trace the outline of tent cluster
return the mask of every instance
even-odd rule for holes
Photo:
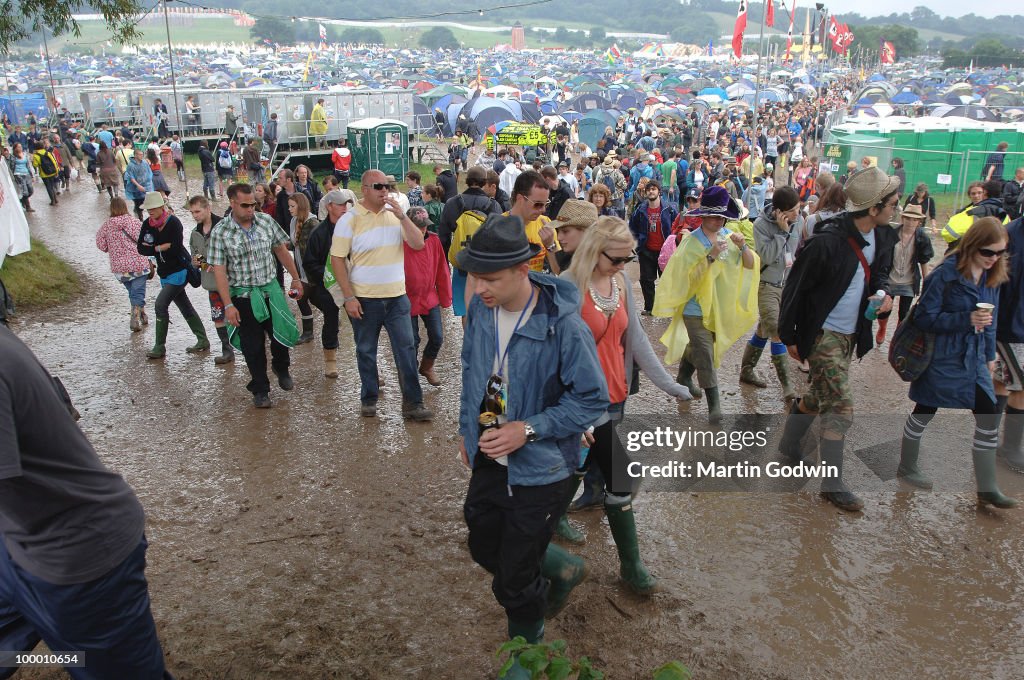
[[[1001,69],[967,72],[961,70],[927,71],[909,69],[872,75],[853,99],[853,110],[856,115],[883,118],[903,112],[940,118],[961,117],[982,122],[1011,122],[1024,119],[1024,77]]]

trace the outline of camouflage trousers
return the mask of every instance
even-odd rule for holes
[[[817,338],[808,358],[810,387],[802,402],[805,412],[820,414],[822,431],[830,431],[845,435],[852,424],[853,406],[853,397],[849,382],[849,369],[857,337],[853,334],[843,334],[824,329]]]

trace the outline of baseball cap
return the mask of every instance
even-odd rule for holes
[[[355,203],[356,199],[355,195],[351,190],[345,189],[333,189],[324,196],[325,204],[336,204]]]

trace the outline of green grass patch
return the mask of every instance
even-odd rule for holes
[[[41,308],[65,303],[81,291],[81,280],[77,273],[65,262],[55,255],[39,241],[33,239],[31,251],[18,255],[6,257],[0,272],[0,276],[19,309]]]

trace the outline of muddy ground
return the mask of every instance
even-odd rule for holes
[[[83,416],[81,424],[105,462],[126,477],[145,505],[150,545],[148,575],[155,616],[169,667],[178,678],[407,678],[476,679],[493,677],[499,665],[493,654],[504,638],[504,616],[490,593],[488,575],[469,558],[461,507],[469,475],[456,460],[459,323],[446,316],[447,340],[438,363],[444,386],[425,386],[426,403],[439,414],[432,425],[403,423],[396,374],[385,347],[379,419],[361,419],[351,328],[342,321],[339,380],[323,377],[319,340],[293,350],[294,392],[272,391],[273,410],[252,409],[244,363],[215,368],[211,355],[185,355],[191,336],[174,308],[166,361],[145,360],[153,332],[129,333],[127,296],[92,241],[108,202],[83,182],[54,209],[37,200],[32,233],[86,274],[87,292],[71,305],[19,317],[15,330],[67,386]],[[675,658],[702,678],[1021,677],[1024,655],[1019,633],[1024,622],[1024,512],[979,512],[970,491],[909,494],[893,482],[884,491],[865,494],[865,512],[847,516],[813,494],[643,493],[636,502],[642,552],[662,587],[651,599],[636,598],[618,584],[616,554],[601,512],[572,515],[590,538],[577,552],[587,559],[592,574],[548,629],[548,639],[565,638],[573,655],[588,655],[613,679],[649,678],[652,668]],[[852,370],[859,411],[905,415],[910,409],[904,384],[896,382],[881,353],[874,352]],[[726,412],[781,412],[777,382],[764,391],[737,387],[739,344],[720,369]],[[676,406],[644,381],[643,392],[628,403],[630,413],[670,412]],[[970,488],[969,450],[948,462]],[[1002,470],[1003,490],[1024,496],[1024,478]],[[189,296],[208,320],[205,293],[193,288]],[[656,339],[666,321],[644,319]],[[63,677],[59,672],[22,672],[28,678]],[[852,479],[865,472],[858,461],[847,463]],[[184,193],[177,184],[174,204],[183,205]],[[149,287],[150,314],[157,288]]]

